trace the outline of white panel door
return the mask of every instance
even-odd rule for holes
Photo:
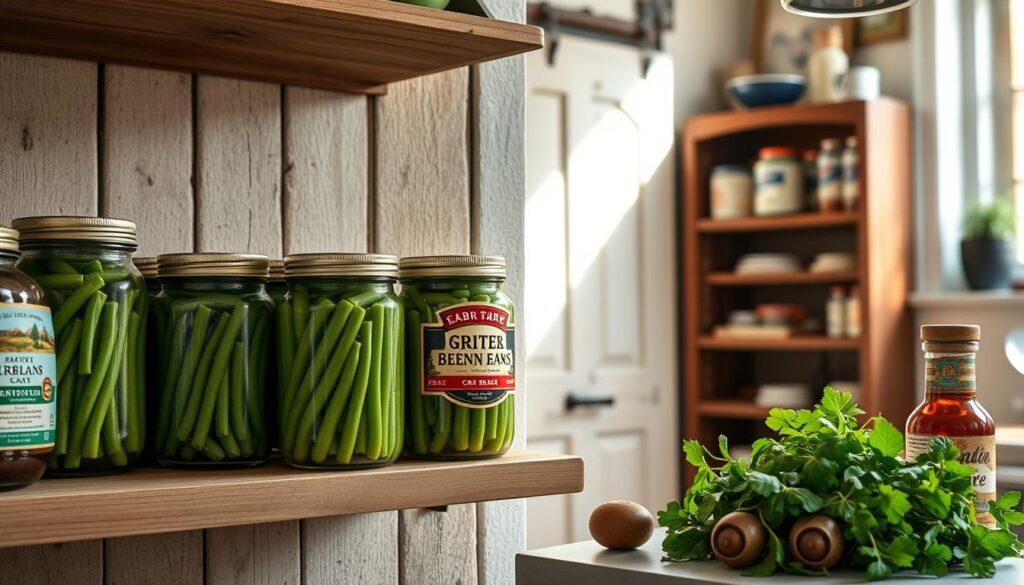
[[[527,439],[529,448],[577,454],[585,459],[585,491],[579,495],[542,498],[528,502],[528,546],[532,548],[588,538],[587,523],[592,508],[608,499],[632,499],[655,511],[677,495],[677,437],[674,271],[672,66],[666,56],[656,57],[645,77],[640,53],[634,49],[563,37],[554,67],[548,64],[544,52],[530,54],[527,64],[527,176],[525,309],[529,317],[526,340],[530,408],[527,413]],[[572,399],[595,404],[569,405]]]

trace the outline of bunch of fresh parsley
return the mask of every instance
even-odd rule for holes
[[[999,527],[992,530],[976,523],[971,479],[974,469],[959,462],[959,450],[946,438],[934,438],[929,451],[906,463],[898,455],[904,447],[903,434],[884,418],[875,416],[865,428],[858,427],[856,416],[864,414],[848,394],[828,388],[813,410],[772,409],[766,423],[781,439],[758,439],[753,445],[749,463],[731,458],[725,436],[719,438],[720,455],[713,454],[696,441],[687,441],[683,448],[688,462],[699,469],[681,504],[673,501],[658,515],[660,525],[669,528],[662,548],[671,561],[710,558],[709,534],[717,520],[736,510],[758,515],[769,533],[765,558],[745,571],[746,575],[767,576],[779,569],[790,573],[817,574],[789,556],[783,542],[795,519],[811,514],[823,514],[839,521],[847,544],[843,566],[865,568],[868,580],[879,580],[905,568],[942,577],[957,563],[973,576],[994,576],[996,560],[1020,554],[1024,546],[1007,527],[1024,523],[1024,514],[1015,510],[1021,498],[1020,492],[1008,492],[989,505]]]

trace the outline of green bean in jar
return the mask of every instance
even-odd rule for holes
[[[247,254],[196,253],[163,255],[158,258],[162,289],[155,301],[160,323],[159,344],[162,363],[155,439],[158,463],[170,467],[243,467],[265,463],[269,454],[268,416],[265,396],[267,355],[272,328],[273,304],[265,289],[268,278],[267,257]]]
[[[509,449],[514,436],[515,402],[515,317],[513,305],[502,289],[506,274],[504,258],[494,256],[431,256],[402,259],[400,263],[402,301],[405,307],[407,426],[404,452],[410,456],[444,459],[484,458],[501,455]]]
[[[102,474],[126,471],[144,450],[146,431],[144,353],[139,334],[148,317],[149,303],[144,279],[132,262],[131,255],[137,247],[136,225],[130,221],[110,218],[53,216],[20,218],[11,223],[20,233],[22,257],[17,266],[35,279],[44,291],[52,309],[57,348],[59,398],[55,447],[48,460],[48,475]]]
[[[401,451],[403,426],[401,348],[402,307],[395,291],[398,270],[396,257],[376,254],[304,254],[285,257],[285,273],[289,291],[278,312],[279,370],[284,381],[280,389],[280,450],[287,464],[305,468],[363,468],[384,466],[394,461]]]

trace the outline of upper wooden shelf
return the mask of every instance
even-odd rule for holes
[[[390,83],[543,48],[544,36],[541,28],[453,12],[429,9],[385,0],[75,0],[0,0],[0,49],[20,52],[180,70],[357,93],[383,93]]]
[[[0,495],[0,547],[146,534],[360,513],[580,492],[583,487],[583,463],[579,457],[532,452],[512,452],[500,458],[460,462],[401,460],[392,466],[369,470],[320,472],[294,469],[278,464],[243,470],[217,471],[184,471],[144,468],[116,476],[69,479],[46,479],[22,490]]]
[[[860,275],[856,272],[847,272],[826,272],[822,273],[802,272],[771,274],[739,274],[732,272],[717,272],[709,273],[707,277],[708,284],[714,286],[767,286],[833,284],[856,282]]]
[[[710,350],[737,351],[837,351],[858,350],[861,346],[861,339],[852,338],[831,338],[823,336],[796,336],[784,339],[740,338],[718,338],[711,336],[703,336],[698,339],[697,345],[699,349]]]
[[[732,400],[706,400],[700,402],[698,408],[700,415],[707,418],[742,419],[749,419],[764,420],[768,415],[771,408],[758,405],[750,401]]]
[[[851,225],[856,225],[860,217],[857,212],[839,212],[837,213],[807,213],[774,217],[754,217],[728,220],[702,219],[698,220],[696,224],[698,233],[725,233],[814,229],[821,229]]]

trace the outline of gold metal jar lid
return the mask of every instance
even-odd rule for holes
[[[0,227],[0,251],[18,253],[20,252],[19,245],[19,232],[15,229],[4,227]]]
[[[132,261],[135,266],[140,272],[144,278],[148,279],[157,278],[158,265],[156,257],[133,257]]]
[[[75,216],[40,216],[17,218],[12,223],[12,227],[20,232],[20,240],[23,244],[29,242],[72,240],[124,245],[133,248],[137,246],[137,229],[135,223],[128,220],[99,217]]]
[[[285,276],[284,265],[284,261],[281,259],[269,259],[269,277],[272,282],[278,282],[283,281]]]
[[[284,269],[286,277],[326,276],[354,276],[398,278],[398,258],[392,255],[376,254],[344,253],[314,253],[289,255],[284,258]]]
[[[264,255],[224,253],[183,253],[161,255],[157,257],[158,267],[158,277],[163,278],[172,277],[217,276],[268,277],[268,258]]]
[[[502,256],[459,255],[440,255],[436,256],[407,257],[400,260],[399,265],[402,278],[459,276],[473,276],[506,278],[506,262]]]
[[[921,340],[927,342],[959,342],[980,341],[980,326],[969,324],[927,324],[921,326],[920,333]]]

